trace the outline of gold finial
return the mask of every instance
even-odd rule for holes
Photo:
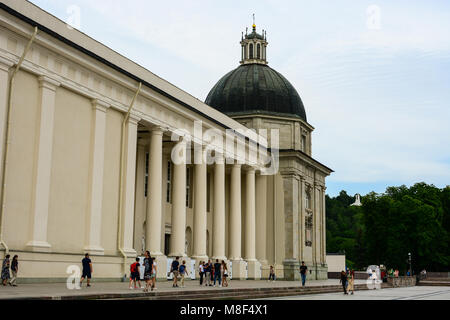
[[[253,14],[253,28],[255,29],[256,28],[255,19],[255,14]]]

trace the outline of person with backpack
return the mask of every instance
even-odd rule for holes
[[[171,267],[171,272],[173,275],[173,287],[178,287],[177,281],[178,283],[179,267],[179,257],[175,257],[177,258],[172,262]]]
[[[181,288],[183,288],[185,287],[184,283],[186,274],[187,275],[189,275],[189,271],[188,273],[186,266],[186,261],[183,260],[182,264],[179,268],[179,272],[181,277]]]
[[[130,278],[129,289],[132,290],[133,290],[133,281],[134,283],[134,289],[138,289],[138,287],[136,285],[138,281],[139,287],[141,287],[139,269],[140,264],[139,262],[139,258],[136,258],[136,260],[130,267]]]

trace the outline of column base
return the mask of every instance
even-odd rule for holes
[[[300,281],[301,278],[300,273],[300,265],[299,261],[295,260],[285,260],[284,262],[283,260],[284,274],[284,280],[287,281]]]
[[[260,260],[261,266],[261,279],[269,279],[270,271],[270,265],[269,265],[267,260]]]
[[[164,255],[155,255],[151,254],[154,259],[156,260],[157,268],[157,276],[156,274],[157,280],[167,280],[167,257]]]
[[[255,260],[249,260],[247,261],[248,265],[248,279],[251,280],[260,280],[261,278],[261,264],[259,261]]]
[[[51,252],[51,246],[48,242],[44,241],[41,241],[34,240],[30,241],[26,244],[27,250],[34,252],[42,252],[46,253]]]
[[[102,247],[98,246],[86,246],[85,248],[84,246],[84,251],[90,255],[97,256],[103,256],[104,254],[104,249]]]
[[[212,257],[211,259],[214,264],[216,261],[217,258],[221,264],[222,261],[224,261],[226,262],[227,261],[227,257],[223,256],[219,256],[215,257]]]
[[[232,268],[231,273],[232,280],[245,280],[247,279],[246,274],[246,263],[244,260],[240,259],[233,259],[231,260],[232,264]]]
[[[325,266],[319,264],[314,267],[314,269],[313,273],[315,273],[313,277],[317,280],[327,280],[328,278],[328,268],[325,264]]]

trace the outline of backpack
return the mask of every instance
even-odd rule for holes
[[[131,273],[135,273],[137,268],[137,264],[135,263],[133,263],[130,268]]]

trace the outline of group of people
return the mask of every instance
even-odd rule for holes
[[[200,285],[201,287],[205,281],[205,286],[216,286],[216,283],[218,283],[219,287],[228,287],[228,267],[225,261],[219,262],[219,258],[215,260],[217,261],[213,264],[210,259],[208,262],[202,261],[199,264],[199,269],[198,269],[200,280]]]
[[[347,296],[350,291],[352,296],[354,293],[354,281],[355,279],[354,270],[348,270],[346,271],[342,270],[340,276],[340,283],[342,284],[344,293]]]
[[[7,284],[8,284],[15,287],[17,286],[16,279],[17,281],[18,267],[18,255],[15,255],[11,262],[10,256],[8,253],[2,263],[1,277],[3,286],[7,286]],[[11,276],[11,272],[12,274],[12,278]]]
[[[139,268],[140,266],[140,259],[137,257],[135,262],[130,266],[130,279],[129,288],[130,290],[137,289],[141,288],[145,292],[156,290],[156,284],[157,264],[156,259],[152,258],[149,251],[146,251],[144,261],[143,260],[145,286],[141,285]]]
[[[176,258],[173,262],[172,261],[170,273],[174,274],[173,275],[173,287],[179,287],[178,284],[178,277],[180,277],[181,284],[181,288],[185,287],[184,283],[185,279],[186,276],[190,276],[186,266],[186,262],[187,261],[183,260],[181,266],[179,260],[181,258],[177,257]]]

